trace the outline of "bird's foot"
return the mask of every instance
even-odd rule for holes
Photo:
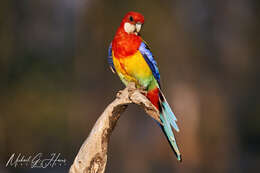
[[[144,87],[140,87],[139,89],[138,87],[139,92],[144,95],[146,96],[147,95],[147,91],[146,90]]]
[[[135,90],[136,90],[136,86],[134,82],[132,82],[128,84],[127,89],[128,87],[128,92],[131,93]]]
[[[121,96],[123,91],[121,90],[117,92],[116,97],[116,98],[120,98],[120,96]]]
[[[144,95],[146,96],[147,95],[147,91],[142,89],[139,89],[139,92]]]

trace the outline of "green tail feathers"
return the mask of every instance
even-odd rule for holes
[[[172,127],[178,132],[179,132],[179,129],[176,123],[177,119],[171,109],[169,105],[166,100],[161,91],[160,92],[160,109],[161,107],[160,114],[160,118],[162,122],[162,123],[161,127],[165,135],[166,136],[168,141],[176,156],[179,161],[182,161],[181,155],[177,145],[177,143],[174,136],[173,132]]]

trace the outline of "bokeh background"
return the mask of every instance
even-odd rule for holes
[[[259,55],[260,39],[259,35],[260,25],[260,2],[256,0],[156,0],[143,1],[135,0],[128,1],[118,0],[1,0],[0,7],[0,169],[3,173],[67,172],[82,143],[89,133],[95,122],[104,109],[115,97],[116,92],[124,87],[116,75],[112,74],[107,65],[107,49],[123,16],[130,10],[141,12],[145,17],[146,21],[142,31],[143,38],[148,42],[159,65],[163,90],[178,119],[181,131],[176,135],[183,155],[183,163],[178,163],[159,127],[150,117],[146,116],[143,110],[137,106],[131,105],[120,119],[111,138],[106,172],[121,173],[193,172],[200,173],[258,172],[260,168],[260,92],[260,65]],[[25,155],[32,155],[40,152],[46,155],[53,153],[61,153],[63,158],[67,159],[67,166],[44,169],[16,168],[4,167],[12,153],[21,153]]]

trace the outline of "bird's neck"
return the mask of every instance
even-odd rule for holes
[[[126,32],[125,32],[123,27],[121,25],[117,31],[113,41],[112,43],[112,47],[114,54],[115,57],[118,58],[123,58],[128,57],[134,54],[138,51],[139,47],[141,44],[142,40],[140,36],[133,34],[129,34]]]

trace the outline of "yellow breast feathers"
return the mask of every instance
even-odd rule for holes
[[[127,85],[127,83],[131,82],[135,82],[138,85],[146,86],[151,81],[153,76],[152,73],[152,72],[149,66],[142,55],[138,50],[134,55],[123,58],[115,58],[113,53],[113,62],[116,70],[119,76],[123,82]]]

